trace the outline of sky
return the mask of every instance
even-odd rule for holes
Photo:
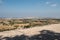
[[[60,18],[60,0],[0,0],[0,17],[51,17],[52,19],[52,17],[56,18]]]

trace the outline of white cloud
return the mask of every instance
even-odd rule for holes
[[[45,2],[45,4],[52,7],[56,7],[58,5],[55,3],[49,2]]]
[[[52,4],[49,6],[54,7],[58,6],[56,5],[58,4]]]
[[[46,4],[50,4],[50,2],[46,2]]]

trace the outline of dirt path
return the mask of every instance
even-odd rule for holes
[[[60,24],[51,24],[53,25],[49,25],[38,27],[39,26],[35,27],[26,29],[19,29],[8,31],[0,32],[0,36],[5,37],[13,37],[17,35],[22,35],[22,34],[30,36],[32,35],[36,35],[40,33],[39,31],[46,30],[52,30],[52,31],[60,33]]]

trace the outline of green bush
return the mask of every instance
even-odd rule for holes
[[[27,25],[29,26],[24,26],[24,28],[30,28],[32,26]]]

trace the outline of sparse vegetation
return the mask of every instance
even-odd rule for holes
[[[31,26],[29,24],[28,26],[24,26],[24,28],[30,28]]]
[[[13,26],[17,29],[19,26],[20,25],[17,25]]]
[[[24,28],[28,28],[38,26],[46,25],[51,24],[55,24],[60,23],[60,19],[35,19],[37,20],[33,19],[9,19],[11,20],[7,19],[0,19],[0,31],[12,30],[13,28],[13,30],[19,28],[17,27]],[[19,25],[16,25],[17,24]]]

